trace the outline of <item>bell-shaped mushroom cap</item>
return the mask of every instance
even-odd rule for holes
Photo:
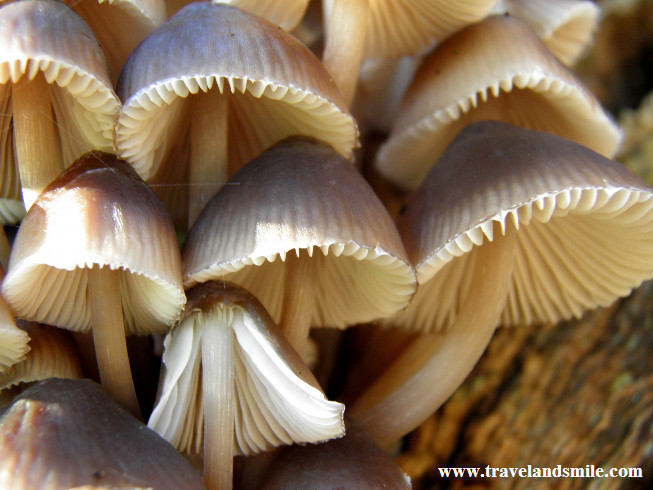
[[[501,0],[492,12],[501,13],[506,12],[524,20],[531,26],[552,53],[566,65],[573,65],[591,41],[599,20],[600,8],[595,2],[588,0]]]
[[[350,157],[357,142],[357,127],[352,117],[346,112],[339,91],[318,59],[302,44],[282,29],[261,18],[228,5],[199,1],[182,9],[163,26],[155,31],[143,41],[130,57],[121,74],[117,90],[124,103],[115,131],[116,148],[120,156],[131,163],[139,174],[146,180],[154,175],[180,142],[180,135],[185,135],[189,111],[184,111],[184,99],[212,89],[224,95],[230,94],[228,108],[228,149],[230,166],[238,168],[277,141],[293,134],[304,134],[325,140],[345,156]]]
[[[164,0],[64,0],[74,11],[78,13],[91,28],[95,34],[106,56],[109,70],[113,81],[117,81],[121,69],[129,55],[138,44],[153,30],[164,23],[166,19],[166,8]]]
[[[375,444],[356,426],[348,423],[346,436],[322,444],[306,446],[296,445],[284,448],[275,459],[272,468],[265,478],[261,488],[268,489],[328,488],[378,488],[411,489],[410,480],[386,453]]]
[[[418,272],[420,288],[412,304],[392,321],[426,330],[443,329],[457,316],[457,296],[472,280],[467,272],[475,250],[487,240],[497,242],[504,239],[503,234],[514,233],[517,243],[508,300],[501,319],[504,324],[525,324],[557,321],[581,315],[586,309],[608,305],[618,297],[624,296],[653,274],[653,191],[619,164],[575,143],[547,133],[525,129],[498,122],[478,122],[463,130],[434,167],[418,192],[414,195],[398,224],[410,258]],[[437,308],[433,307],[433,297],[440,298]]]
[[[177,319],[185,302],[181,279],[181,265],[176,237],[169,217],[160,201],[129,165],[108,154],[93,152],[83,156],[44,191],[26,216],[17,234],[3,286],[3,293],[8,302],[21,317],[77,331],[87,331],[90,327],[90,305],[86,302],[89,267],[103,267],[120,271],[120,282],[126,333],[166,332],[169,325]]]
[[[3,488],[70,488],[76,487],[127,488],[173,488],[196,489],[204,488],[199,474],[164,440],[124,410],[97,385],[88,380],[47,379],[24,391],[3,414],[0,423],[0,485]]]
[[[29,334],[30,344],[30,349],[25,359],[13,365],[5,372],[0,373],[0,390],[23,383],[28,383],[53,377],[61,378],[78,379],[83,377],[82,369],[78,355],[72,340],[67,332],[57,328],[32,322],[19,321],[20,329],[25,335]]]
[[[31,80],[41,71],[52,88],[52,105],[60,138],[64,165],[68,165],[81,155],[91,150],[112,151],[114,121],[120,106],[109,79],[104,55],[91,30],[80,17],[59,0],[20,0],[2,5],[0,9],[0,82],[3,86],[16,82],[24,76]],[[0,87],[0,107],[12,92]]]
[[[492,119],[557,134],[586,146],[610,158],[616,153],[621,137],[618,127],[603,110],[598,101],[582,83],[550,53],[527,24],[511,16],[495,16],[461,31],[436,48],[426,59],[408,90],[389,139],[381,148],[375,164],[382,175],[400,186],[413,189],[419,186],[430,168],[461,129],[473,121]]]
[[[311,258],[315,290],[310,306],[310,325],[344,328],[351,325],[389,316],[406,306],[417,288],[414,273],[408,262],[394,223],[378,198],[353,165],[328,146],[312,140],[294,138],[279,143],[245,166],[209,202],[189,233],[182,251],[183,275],[186,287],[216,278],[228,280],[248,289],[260,300],[278,323],[280,318],[285,284],[292,274],[286,266],[287,254],[299,254],[300,249]]]
[[[202,453],[204,413],[208,409],[203,401],[200,378],[207,376],[203,349],[211,348],[203,340],[207,329],[227,328],[233,331],[234,383],[234,420],[228,423],[235,425],[233,443],[236,454],[250,455],[281,445],[299,442],[319,442],[342,436],[344,432],[343,405],[326,399],[313,375],[298,355],[290,346],[259,301],[247,291],[228,283],[208,282],[188,290],[188,304],[181,321],[166,337],[163,359],[164,368],[158,400],[148,425],[183,452]]]

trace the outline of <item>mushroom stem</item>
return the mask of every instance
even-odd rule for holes
[[[326,44],[323,57],[323,63],[339,88],[347,107],[351,106],[354,96],[364,49],[368,23],[369,0],[333,0],[333,6],[329,14],[326,29]]]
[[[193,223],[205,205],[218,190],[227,180],[228,176],[227,161],[228,157],[227,150],[228,97],[216,91],[200,92],[189,97],[191,105],[190,112],[190,183],[192,187],[189,196],[189,227]]]
[[[313,276],[312,258],[306,256],[302,257],[291,252],[286,256],[286,272],[284,286],[284,294],[281,312],[280,327],[286,338],[296,351],[304,358],[308,338],[311,325],[312,306],[314,301],[314,290],[315,286]]]
[[[120,271],[104,267],[100,268],[95,266],[88,270],[87,295],[90,303],[92,331],[100,378],[103,386],[110,395],[126,407],[133,415],[142,420],[131,373],[125,338],[121,293],[120,276]]]
[[[62,160],[61,145],[57,131],[51,103],[51,88],[40,71],[30,81],[26,72],[13,86],[12,91],[14,138],[25,209],[29,209],[42,190],[64,170],[64,165]]]
[[[413,341],[406,349],[356,401],[349,410],[351,416],[378,445],[386,448],[415,428],[448,399],[468,375],[485,350],[497,326],[508,295],[515,248],[514,233],[505,237],[478,247],[475,256],[475,280],[466,296],[455,321],[444,334],[427,334]]]
[[[204,483],[208,489],[231,489],[233,484],[234,411],[234,347],[233,330],[225,317],[227,313],[216,315],[216,320],[203,328],[201,349],[202,363],[202,384],[204,408]]]

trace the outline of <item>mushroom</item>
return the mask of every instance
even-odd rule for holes
[[[600,8],[597,4],[589,0],[500,0],[493,8],[493,13],[508,13],[526,21],[533,29],[553,54],[566,65],[573,65],[591,41],[599,20]]]
[[[303,134],[323,139],[349,159],[357,140],[357,129],[354,120],[346,111],[337,88],[320,62],[306,47],[285,31],[263,19],[228,5],[198,2],[184,8],[143,41],[128,60],[121,74],[117,90],[124,103],[115,128],[116,149],[120,156],[131,163],[142,178],[149,180],[163,173],[178,173],[180,180],[156,179],[155,183],[176,186],[191,185],[189,219],[191,224],[206,202],[235,171],[270,145],[292,134]],[[182,148],[188,138],[186,154]]]
[[[82,154],[94,149],[112,151],[112,128],[120,105],[109,80],[104,55],[92,32],[79,16],[61,2],[54,0],[20,0],[3,4],[0,8],[0,84],[0,107],[7,105],[10,98],[16,163],[19,168],[23,199],[26,210],[30,207],[40,192],[66,167]],[[1,142],[10,146],[12,138],[3,135]],[[3,151],[6,156],[10,151],[5,146]]]
[[[153,30],[164,23],[166,19],[166,9],[164,0],[63,0],[66,4],[76,12],[92,29],[105,55],[112,82],[116,83],[121,69],[129,55],[140,42]]]
[[[323,0],[326,45],[323,58],[325,65],[334,78],[348,106],[353,99],[360,65],[363,58],[398,58],[405,55],[412,55],[449,36],[464,26],[482,20],[497,0],[478,0],[471,2],[456,2],[448,0],[431,0],[407,2],[396,2],[377,0]]]
[[[83,377],[81,365],[74,345],[67,332],[57,328],[32,322],[19,321],[20,330],[30,337],[30,349],[24,360],[14,364],[5,372],[0,372],[0,391],[24,383],[29,383],[53,377],[61,378],[78,379]]]
[[[279,143],[241,169],[209,202],[188,234],[182,253],[184,284],[188,287],[212,279],[223,278],[249,289],[266,307],[296,350],[303,352],[310,325],[339,328],[390,316],[407,305],[416,288],[414,272],[408,263],[395,225],[376,195],[351,163],[325,144],[305,138],[290,138]]]
[[[344,437],[316,445],[294,445],[283,448],[275,459],[271,470],[262,481],[260,489],[285,489],[314,488],[318,485],[323,488],[378,488],[411,489],[410,479],[394,462],[391,457],[377,446],[355,425],[347,423],[347,433]]]
[[[188,290],[188,304],[180,322],[166,338],[159,398],[147,425],[163,436],[182,452],[204,454],[204,477],[207,488],[231,488],[234,453],[247,455],[265,451],[282,444],[320,442],[344,435],[343,405],[327,400],[307,367],[289,345],[259,301],[248,292],[231,284],[220,282],[206,282]]]
[[[375,166],[382,175],[400,187],[413,190],[419,186],[429,169],[460,130],[471,122],[488,119],[502,121],[534,129],[548,131],[580,143],[610,158],[616,153],[621,137],[618,127],[603,110],[599,102],[583,84],[551,54],[527,24],[512,16],[493,16],[478,24],[465,28],[437,47],[425,60],[408,89],[391,134],[377,154]]]
[[[16,326],[14,316],[5,301],[0,296],[0,375],[5,372],[13,365],[18,362],[23,361],[30,349],[28,343],[30,339],[26,332]]]
[[[45,190],[25,217],[16,237],[2,291],[7,301],[20,317],[53,325],[75,331],[92,331],[101,379],[107,390],[134,413],[138,411],[125,343],[125,334],[165,333],[178,317],[185,302],[181,279],[180,255],[172,224],[160,201],[128,164],[104,153],[93,152],[83,156]]]
[[[392,319],[391,323],[431,333],[415,340],[351,406],[349,413],[382,447],[407,433],[446,400],[477,362],[498,323],[516,325],[557,321],[579,316],[587,309],[604,306],[629,293],[644,280],[653,277],[653,191],[621,165],[567,139],[494,121],[474,123],[460,133],[430,172],[423,185],[411,199],[398,225],[409,255],[418,272],[420,287],[411,305]]]
[[[3,297],[0,295],[0,375],[8,370],[12,365],[25,359],[25,357],[30,348],[28,344],[29,338],[27,333],[16,326],[14,315],[10,310]],[[3,280],[5,271],[7,266],[10,248],[4,228],[0,227],[0,282]]]
[[[172,488],[203,489],[200,475],[169,444],[123,409],[97,385],[89,380],[47,379],[25,390],[1,416],[0,424],[0,487],[5,488]]]

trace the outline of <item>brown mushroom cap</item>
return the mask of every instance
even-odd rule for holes
[[[459,32],[437,47],[424,61],[407,92],[391,135],[379,151],[375,164],[383,175],[402,187],[416,189],[432,165],[462,128],[473,121],[492,119],[557,134],[582,144],[610,158],[616,153],[621,137],[619,129],[601,107],[599,102],[579,80],[551,54],[527,24],[511,16],[494,16]]]
[[[86,155],[47,188],[24,219],[16,238],[2,292],[14,310],[22,317],[77,331],[89,330],[90,309],[85,300],[88,268],[101,266],[120,271],[126,333],[165,332],[180,313],[185,301],[181,280],[180,261],[176,236],[169,218],[162,204],[129,165],[108,154],[94,152]]]
[[[280,28],[256,16],[227,5],[198,2],[183,8],[163,26],[152,33],[134,52],[121,73],[117,91],[125,102],[116,127],[116,147],[120,156],[131,163],[143,178],[148,179],[153,176],[177,143],[170,131],[184,132],[174,125],[183,115],[183,99],[195,94],[209,91],[215,86],[223,95],[234,94],[229,100],[229,160],[237,169],[276,141],[297,133],[318,137],[334,146],[343,155],[350,157],[357,140],[356,124],[344,107],[338,90],[317,58],[302,44]]]
[[[496,231],[515,233],[518,244],[508,301],[501,320],[506,325],[553,322],[583,314],[586,309],[607,305],[653,275],[653,191],[621,165],[575,143],[547,133],[525,129],[498,122],[478,122],[466,128],[445,152],[409,205],[398,223],[410,258],[417,268],[420,288],[413,303],[395,320],[400,323],[409,322],[416,328],[437,330],[445,327],[456,315],[456,295],[468,279],[467,274],[475,249],[486,241],[501,241]],[[438,308],[433,308],[432,297],[440,297]]]
[[[344,437],[316,445],[296,445],[284,448],[275,459],[272,468],[262,483],[261,488],[266,489],[330,488],[382,488],[405,489],[411,488],[410,479],[394,462],[390,456],[377,446],[356,426],[348,423],[347,433]]]
[[[413,295],[415,288],[414,274],[407,262],[395,225],[380,201],[352,164],[326,145],[310,140],[296,138],[279,143],[241,169],[210,201],[189,233],[182,251],[184,281],[187,287],[215,278],[228,280],[248,289],[262,302],[275,320],[280,321],[284,287],[290,273],[284,263],[288,254],[307,254],[314,262],[316,293],[311,301],[311,325],[344,328],[349,325],[388,316],[404,307]]]
[[[0,424],[0,484],[3,488],[69,488],[86,486],[96,488],[173,488],[196,489],[204,488],[200,476],[168,443],[129,414],[114,401],[96,384],[88,380],[48,379],[24,391],[1,417]]]

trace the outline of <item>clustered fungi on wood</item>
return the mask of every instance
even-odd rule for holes
[[[653,275],[651,191],[612,160],[621,136],[594,96],[548,50],[572,64],[596,21],[597,8],[588,0],[554,1],[498,0],[478,1],[476,11],[461,10],[461,3],[438,0],[404,10],[375,1],[324,0],[325,68],[314,53],[284,30],[296,26],[308,5],[301,0],[282,13],[278,2],[240,0],[205,2],[146,0],[107,3],[112,14],[88,14],[97,34],[59,0],[15,0],[0,5],[0,161],[2,173],[0,217],[5,225],[22,220],[2,286],[9,330],[13,315],[78,331],[92,328],[103,387],[138,416],[124,334],[166,333],[158,398],[148,424],[182,452],[204,454],[204,485],[228,489],[234,480],[292,486],[311,479],[353,482],[342,467],[361,450],[355,444],[390,446],[438,407],[462,381],[485,348],[497,326],[555,321],[613,301]],[[352,162],[360,133],[350,109],[367,113],[355,103],[358,65],[385,67],[400,55],[421,57],[438,42],[419,68],[375,162],[379,172],[399,186],[415,191],[397,225]],[[369,341],[391,344],[379,350],[392,354],[360,368],[363,382],[347,380],[348,415],[363,432],[318,447],[310,444],[344,435],[342,404],[328,400],[299,355],[307,352],[309,327],[344,327],[371,321]],[[64,365],[39,361],[48,355],[47,326],[19,324],[20,346],[0,358],[5,384],[51,376],[80,377],[76,358]],[[237,467],[260,468],[246,476],[233,472],[234,455],[248,455],[296,442],[310,445],[268,454]],[[401,472],[358,457],[356,462],[405,486]],[[0,437],[30,444],[33,425],[7,422],[14,432]],[[122,485],[135,482],[107,480],[103,461],[95,481],[75,480],[74,484]],[[74,398],[80,385],[52,381],[44,386]],[[60,415],[41,405],[51,428],[39,428],[39,437],[50,438]],[[321,451],[338,453],[343,463],[323,469]],[[33,413],[26,394],[6,414]],[[49,462],[56,474],[57,458],[30,448],[26,454]],[[30,474],[14,486],[38,485],[43,473]],[[94,0],[76,3],[81,16],[95,9]],[[118,18],[116,32],[104,32],[103,21]],[[311,464],[316,473],[299,475],[293,467]],[[70,338],[61,330],[61,349],[70,353]],[[172,222],[186,242],[180,254]],[[386,31],[394,18],[410,25]],[[158,486],[148,475],[138,485]],[[580,231],[602,246],[582,241]],[[18,193],[18,165],[24,196]],[[202,485],[195,474],[187,485]],[[29,353],[25,333],[33,333]]]

